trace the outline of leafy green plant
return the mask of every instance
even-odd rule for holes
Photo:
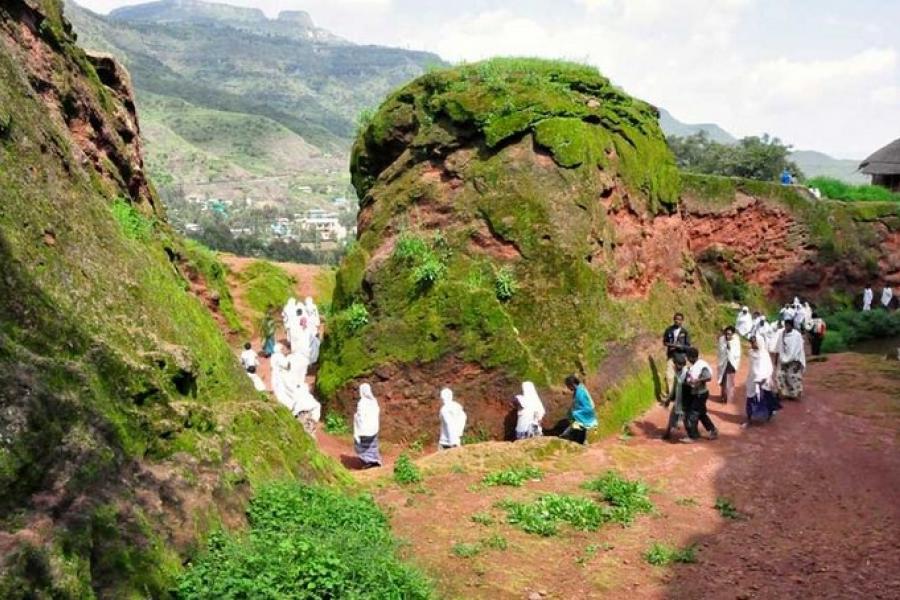
[[[502,267],[497,273],[495,279],[495,293],[497,298],[502,302],[509,301],[515,294],[518,288],[518,284],[512,269],[508,267]]]
[[[866,340],[892,337],[900,335],[900,312],[888,312],[883,310],[861,311],[852,308],[823,316],[828,326],[822,347],[823,352],[829,353],[845,351],[860,342]]]
[[[111,211],[123,234],[126,237],[133,240],[147,240],[150,236],[153,225],[151,220],[142,214],[130,203],[120,198],[115,200],[111,206]]]
[[[453,545],[452,549],[452,553],[459,558],[471,558],[478,555],[482,549],[480,544],[474,543],[464,543],[460,542]]]
[[[369,323],[369,314],[365,305],[359,302],[355,302],[346,309],[338,314],[335,319],[337,327],[343,328],[348,335],[354,333]]]
[[[406,453],[401,453],[396,460],[393,471],[394,480],[398,483],[406,485],[407,484],[419,483],[423,480],[421,472]]]
[[[339,435],[349,434],[351,430],[349,425],[344,417],[340,413],[334,412],[329,412],[325,415],[324,424],[325,431],[330,434]]]
[[[605,522],[609,520],[607,513],[601,506],[588,498],[552,493],[540,496],[534,501],[525,503],[508,500],[502,502],[498,505],[507,512],[507,522],[529,533],[547,537],[557,535],[560,524],[565,523],[576,529],[591,531],[595,531]]]
[[[694,545],[679,549],[666,544],[655,542],[644,555],[645,560],[650,564],[656,566],[663,566],[675,563],[692,563],[696,562],[696,549]]]
[[[717,497],[714,507],[724,518],[732,520],[737,520],[742,518],[743,516],[729,499],[722,497]]]
[[[463,445],[467,445],[491,441],[491,435],[489,431],[482,426],[471,428],[469,428],[462,438]]]
[[[418,289],[423,290],[432,286],[444,276],[446,272],[446,265],[436,255],[430,254],[413,270],[412,277]]]
[[[177,582],[177,597],[186,600],[217,598],[370,598],[393,597],[427,599],[432,597],[429,583],[418,571],[399,560],[387,520],[369,495],[352,496],[331,488],[290,483],[271,483],[260,489],[248,508],[249,533],[216,532],[210,536],[206,548],[188,567]]]
[[[471,521],[483,525],[488,526],[493,525],[495,521],[493,516],[489,513],[483,512],[479,512],[474,514],[470,517]]]
[[[582,485],[585,489],[599,493],[602,499],[614,507],[614,520],[624,523],[631,523],[637,514],[651,512],[654,507],[650,501],[648,487],[643,482],[629,480],[622,477],[614,471],[609,470],[599,477]]]
[[[524,466],[522,467],[514,467],[489,473],[484,476],[481,483],[485,486],[504,486],[521,487],[526,481],[530,480],[541,479],[544,473],[538,468],[531,466]]]
[[[676,504],[680,506],[697,506],[698,502],[694,498],[690,497],[683,497],[685,498],[680,498],[675,501]]]
[[[393,251],[393,256],[402,261],[409,262],[418,262],[424,259],[430,252],[430,250],[425,239],[404,232],[399,235]]]

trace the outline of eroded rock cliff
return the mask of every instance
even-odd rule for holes
[[[0,4],[0,392],[0,597],[165,597],[185,555],[212,523],[240,524],[245,499],[255,484],[274,477],[333,478],[335,472],[289,415],[253,390],[205,307],[189,293],[185,269],[189,257],[164,220],[164,212],[143,171],[138,124],[127,75],[110,57],[90,57],[78,48],[57,0],[12,0]]]

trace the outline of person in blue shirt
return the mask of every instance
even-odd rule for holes
[[[594,403],[587,389],[575,375],[568,375],[565,380],[566,387],[573,393],[573,403],[569,413],[570,422],[567,428],[559,437],[582,444],[586,443],[587,430],[597,427],[598,423]]]
[[[793,182],[793,178],[789,170],[786,167],[782,172],[780,177],[780,181],[782,185],[791,185]]]

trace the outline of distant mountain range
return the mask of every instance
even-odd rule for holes
[[[66,15],[74,26],[83,47],[111,53],[121,60],[132,74],[146,146],[147,165],[154,182],[164,190],[177,185],[181,192],[237,199],[248,197],[277,200],[311,200],[306,189],[341,190],[347,187],[346,161],[361,111],[377,106],[388,92],[431,67],[447,64],[434,54],[380,46],[357,45],[315,25],[309,13],[287,10],[271,20],[261,10],[192,0],[163,0],[117,9],[103,17],[66,0]],[[840,161],[816,152],[795,152],[793,158],[807,175],[826,174],[850,181],[864,180],[854,173],[857,161]],[[686,124],[661,109],[660,125],[667,134],[683,136],[705,130],[714,141],[733,144],[737,139],[716,124]]]

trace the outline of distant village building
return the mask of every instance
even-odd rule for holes
[[[319,240],[324,242],[333,241],[340,241],[346,238],[347,234],[347,229],[341,225],[336,214],[320,209],[309,209],[306,213],[298,222],[301,229],[309,231],[315,231]]]
[[[886,146],[878,150],[863,161],[858,169],[863,173],[872,176],[872,185],[884,187],[895,192],[900,192],[900,137]]]
[[[198,233],[202,232],[202,228],[199,224],[195,223],[185,223],[185,231],[188,233]]]

